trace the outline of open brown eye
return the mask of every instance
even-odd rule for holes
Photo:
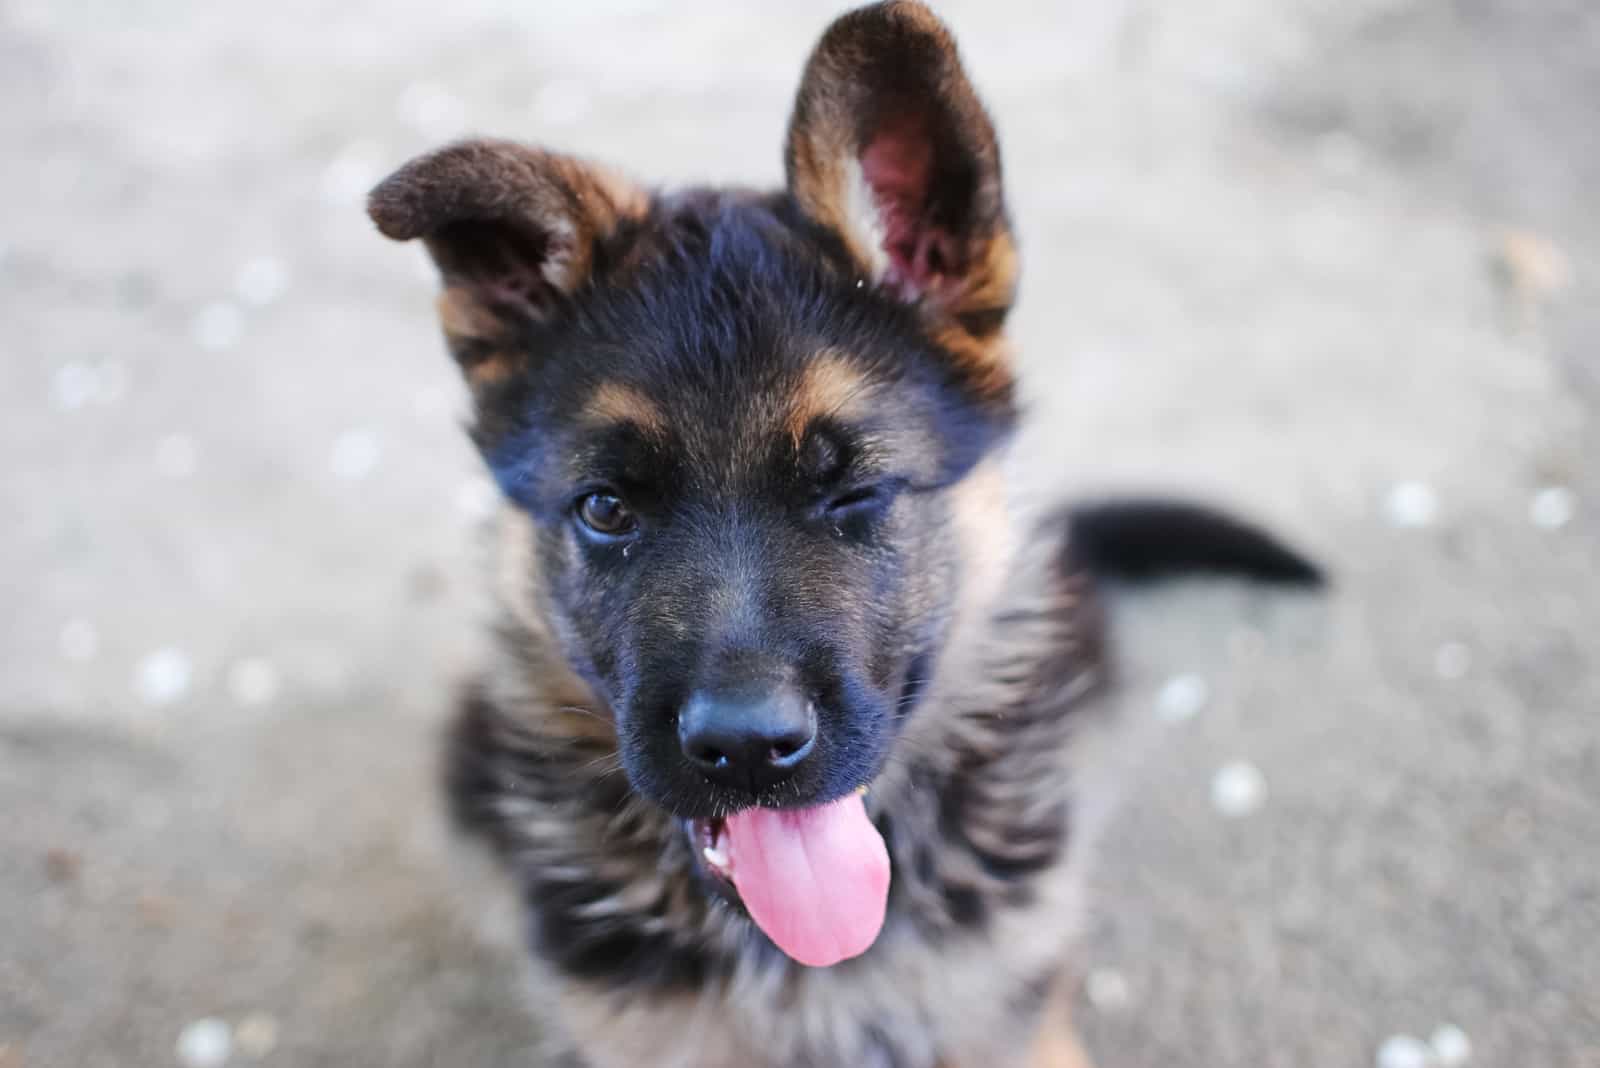
[[[635,525],[634,517],[621,500],[613,494],[601,492],[589,494],[579,502],[578,516],[583,526],[593,533],[606,537],[617,537],[632,531]]]

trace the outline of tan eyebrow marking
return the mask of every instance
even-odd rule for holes
[[[784,426],[798,448],[808,427],[817,418],[837,415],[847,417],[861,413],[870,394],[871,379],[860,371],[840,352],[825,350],[819,354],[806,369],[793,393]]]
[[[584,410],[590,421],[600,423],[629,423],[653,434],[664,434],[666,426],[662,413],[652,400],[640,390],[617,382],[609,381],[601,384],[589,398]]]

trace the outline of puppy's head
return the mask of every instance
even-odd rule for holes
[[[993,128],[962,71],[947,30],[920,5],[894,2],[845,15],[827,31],[806,67],[787,137],[787,190],[769,196],[700,190],[653,195],[592,164],[511,143],[475,140],[411,161],[372,193],[369,211],[386,236],[425,241],[442,274],[442,327],[474,394],[474,438],[508,498],[532,517],[541,600],[565,655],[613,719],[632,788],[698,826],[715,858],[721,819],[750,810],[809,810],[846,798],[877,775],[939,656],[964,568],[949,519],[962,483],[1014,422],[1011,372],[1001,334],[1017,278]]]

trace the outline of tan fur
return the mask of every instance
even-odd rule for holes
[[[882,248],[882,238],[872,194],[855,155],[855,148],[841,137],[842,130],[835,128],[798,142],[794,150],[794,165],[800,178],[794,189],[797,198],[808,215],[841,237],[852,257],[875,283],[882,279],[888,268],[888,259]]]
[[[1067,859],[1035,881],[1036,897],[1025,907],[998,911],[983,932],[947,938],[935,952],[914,929],[889,927],[874,950],[870,969],[839,968],[778,973],[755,962],[723,984],[669,997],[623,998],[533,964],[536,999],[554,1007],[568,1038],[594,1068],[728,1068],[812,1064],[807,1050],[850,1048],[852,1029],[863,1019],[909,1043],[905,1063],[959,1068],[1079,1068],[1070,1035],[1043,1031],[1033,1048],[1018,1036],[1015,1009],[994,995],[1060,969],[1082,911],[1082,865]],[[1046,602],[1060,609],[1059,584],[1047,576],[1052,558],[1028,547],[1006,523],[1006,481],[1000,464],[989,460],[955,488],[952,518],[966,565],[950,647],[952,654],[929,689],[928,706],[971,709],[979,718],[968,722],[929,713],[911,722],[906,744],[918,753],[945,753],[952,762],[963,752],[989,745],[981,713],[1006,703],[1005,687],[981,661],[998,653],[987,633],[994,613]],[[869,808],[917,805],[899,764],[891,763],[868,795]],[[1065,748],[1040,736],[1037,758],[1053,769],[1042,778],[1064,784],[1070,775]],[[1059,623],[1046,619],[1035,633],[1009,633],[1030,649],[1060,645]],[[1000,781],[998,802],[1009,807],[1037,803],[1021,783],[1011,796]],[[1091,669],[1072,683],[1072,700],[1095,684]],[[706,938],[733,937],[720,923],[705,930]],[[1050,719],[1041,726],[1046,735],[1058,735],[1061,721]],[[1012,765],[1020,754],[995,749],[995,758]],[[985,837],[985,824],[966,827],[974,840]],[[1006,856],[1007,843],[992,840],[984,844]],[[660,885],[638,891],[640,895],[660,894]],[[1037,775],[1038,767],[1026,763],[1020,770]]]
[[[811,970],[774,957],[742,913],[710,897],[696,878],[693,847],[676,818],[635,793],[622,773],[617,724],[580,675],[597,678],[571,605],[554,597],[539,560],[560,561],[560,536],[509,505],[494,526],[495,572],[500,603],[495,657],[464,704],[454,737],[455,794],[464,822],[490,838],[544,928],[527,963],[552,1062],[595,1068],[882,1068],[1088,1068],[1067,1021],[1063,990],[1045,1012],[1045,985],[1061,971],[1082,912],[1085,842],[1078,738],[1103,675],[1099,612],[1084,577],[1070,572],[1060,526],[1044,529],[1014,507],[1002,461],[991,457],[930,501],[906,613],[940,635],[940,653],[865,804],[891,849],[898,896],[872,953],[829,969]],[[886,249],[885,217],[863,170],[862,153],[878,122],[909,143],[905,167],[931,166],[937,152],[978,172],[970,203],[942,216],[931,202],[913,205],[938,236],[938,258],[922,256],[911,295],[923,334],[952,354],[971,391],[1008,402],[1013,364],[1000,327],[1015,295],[1018,256],[1005,214],[994,129],[963,72],[950,34],[924,6],[902,0],[844,17],[825,35],[809,62],[788,137],[789,190],[803,213],[835,233],[850,256],[847,279],[885,283],[903,248]],[[525,325],[571,301],[603,261],[610,281],[653,246],[649,235],[600,247],[650,207],[636,188],[588,164],[521,146],[483,140],[419,159],[374,192],[371,214],[388,236],[426,239],[446,278],[440,320],[474,386],[515,373]],[[868,415],[873,398],[847,352],[821,354],[797,383],[761,392],[758,437],[776,430],[797,443],[819,415]],[[610,381],[584,403],[586,418],[666,431],[664,413],[651,396]],[[600,949],[620,954],[597,969],[559,960],[553,947],[593,924]],[[688,976],[654,975],[644,964],[709,962]],[[837,248],[825,245],[830,271],[841,266]]]
[[[507,141],[485,139],[459,143],[413,160],[378,185],[369,196],[368,212],[382,233],[396,240],[422,239],[441,272],[445,286],[437,307],[451,349],[476,389],[502,380],[512,374],[528,356],[518,343],[522,327],[545,316],[590,279],[597,247],[627,221],[644,218],[650,204],[646,193],[603,166]],[[519,253],[535,246],[540,251],[535,260]]]
[[[491,531],[491,571],[500,611],[522,629],[524,639],[517,643],[518,655],[539,657],[534,671],[523,664],[504,663],[501,670],[485,673],[498,706],[520,711],[537,722],[523,722],[523,726],[543,736],[570,740],[575,744],[594,746],[600,754],[614,750],[617,742],[615,726],[603,706],[560,654],[550,620],[542,575],[535,550],[536,528],[531,518],[520,509],[505,504],[496,516]],[[497,650],[504,656],[508,651],[502,646]]]
[[[1076,879],[1059,878],[1035,907],[1005,915],[988,936],[971,938],[934,952],[908,932],[889,933],[875,950],[871,974],[851,973],[846,969],[807,970],[789,984],[753,971],[736,979],[737,1001],[721,986],[670,999],[632,999],[609,996],[553,974],[538,975],[534,996],[560,1006],[558,1017],[593,1068],[745,1068],[817,1064],[806,1056],[807,1049],[848,1048],[848,1036],[833,1029],[864,1019],[904,1040],[912,1052],[904,1063],[934,1066],[938,1057],[963,1068],[1033,1068],[1027,1043],[1018,1035],[1012,1010],[996,1002],[994,992],[1028,974],[1028,969],[1048,969],[1063,958],[1065,935],[1058,917],[1080,910],[1082,895]]]
[[[868,390],[871,380],[854,368],[842,353],[822,352],[810,362],[803,377],[791,393],[785,427],[797,448],[811,423],[818,418],[832,416],[850,418],[859,415],[869,401]]]
[[[596,388],[585,406],[585,415],[591,421],[597,423],[621,423],[630,424],[646,432],[659,435],[667,428],[660,410],[648,396],[638,390],[614,381],[606,381]]]
[[[871,273],[880,270],[884,261],[876,222],[864,208],[870,205],[872,195],[860,173],[858,132],[864,100],[874,87],[864,84],[859,73],[872,62],[853,33],[839,31],[846,20],[839,20],[818,45],[807,64],[789,140],[791,190],[807,214],[840,234],[856,259]],[[926,38],[949,57],[945,78],[963,104],[971,107],[986,128],[988,121],[959,68],[956,44],[946,27],[921,3],[887,4],[882,14],[905,35]]]
[[[1017,282],[1020,274],[1020,262],[1014,238],[1008,229],[996,234],[982,249],[981,260],[969,271],[963,282],[964,291],[960,301],[964,312],[1007,308],[1014,301]]]
[[[501,324],[465,287],[451,286],[442,290],[435,302],[442,326],[448,337],[470,341],[483,341],[494,340],[501,333]]]
[[[806,214],[838,234],[868,280],[881,283],[888,269],[882,222],[860,161],[874,123],[924,125],[926,121],[879,113],[884,100],[934,108],[979,174],[965,231],[951,235],[954,262],[923,297],[931,333],[967,363],[973,379],[993,394],[1005,390],[1011,381],[1009,350],[990,341],[1000,321],[1014,301],[1019,273],[1016,246],[1005,215],[998,146],[991,121],[961,67],[957,46],[947,28],[922,3],[896,2],[873,11],[874,30],[865,34],[850,15],[832,26],[808,60],[787,142],[790,189]],[[936,54],[928,84],[899,82],[897,69],[881,69],[876,61],[886,36],[902,46]]]
[[[932,331],[936,343],[956,356],[976,391],[985,396],[1003,396],[1013,383],[1012,362],[1012,347],[1004,336],[998,333],[984,338],[975,337],[958,323],[940,323]]]
[[[961,318],[953,320],[937,318],[930,324],[930,330],[938,343],[957,355],[980,391],[997,396],[1008,387],[1013,375],[1013,350],[999,326],[984,329],[983,319],[1002,318],[1014,299],[1019,271],[1019,260],[1013,236],[1005,230],[983,247],[980,260],[962,277],[952,281],[961,291],[950,295],[949,304],[960,309]]]
[[[435,303],[447,344],[459,362],[470,387],[476,390],[507,379],[519,366],[519,359],[504,346],[508,343],[502,323],[467,288],[451,285],[441,291]]]

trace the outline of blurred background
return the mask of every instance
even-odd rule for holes
[[[1332,565],[1338,585],[1320,600],[1196,583],[1140,594],[1118,604],[1132,772],[1123,809],[1105,839],[1079,972],[1079,1021],[1101,1066],[1600,1066],[1600,431],[1600,6],[1581,0],[1065,0],[943,4],[1000,127],[1026,267],[1016,326],[1034,411],[1026,464],[1051,491],[1184,490],[1262,518]],[[777,182],[786,112],[804,55],[837,6],[685,2],[240,3],[0,0],[0,299],[5,391],[0,396],[0,1067],[528,1064],[512,954],[481,945],[457,909],[434,800],[434,740],[477,643],[476,526],[495,498],[460,430],[464,394],[438,339],[421,251],[380,241],[361,211],[365,190],[405,158],[468,131],[511,135],[605,158],[649,181]]]

